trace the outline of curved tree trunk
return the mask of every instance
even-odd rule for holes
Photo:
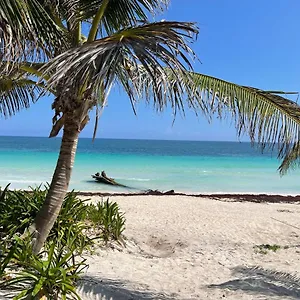
[[[33,225],[33,229],[35,238],[33,246],[33,250],[36,254],[40,251],[50,232],[56,220],[59,213],[69,185],[71,173],[73,167],[77,146],[79,134],[78,122],[77,122],[71,117],[66,116],[63,133],[60,151],[56,167],[47,196],[44,203],[35,220],[35,224]]]

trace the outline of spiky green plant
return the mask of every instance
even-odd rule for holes
[[[90,204],[87,208],[86,219],[92,222],[92,228],[97,228],[100,234],[100,238],[106,243],[111,240],[119,241],[123,232],[125,229],[125,218],[123,213],[121,213],[118,204],[115,202],[110,202],[108,198],[105,202],[102,200],[96,204]]]
[[[25,229],[33,222],[36,214],[42,205],[47,193],[47,188],[41,191],[40,187],[26,191],[10,191],[7,186],[0,194],[0,219],[1,229],[0,252],[0,289],[13,289],[19,293],[14,299],[41,299],[45,297],[49,299],[80,299],[76,292],[76,283],[83,269],[87,267],[84,260],[79,257],[84,250],[90,250],[94,239],[100,239],[106,242],[110,240],[120,240],[122,232],[125,228],[125,217],[120,211],[117,203],[112,203],[108,200],[100,202],[96,205],[87,203],[77,197],[77,194],[73,191],[66,195],[61,212],[45,244],[42,252],[37,255],[32,250],[31,235],[23,234]],[[91,229],[97,234],[90,238],[89,233]]]
[[[4,290],[13,289],[17,294],[13,299],[81,299],[76,292],[76,283],[83,271],[87,266],[84,259],[80,260],[77,254],[78,248],[75,237],[67,236],[68,241],[67,245],[58,241],[52,241],[47,244],[43,252],[37,255],[32,252],[32,248],[31,239],[24,239],[16,238],[14,245],[11,248],[7,256],[11,260],[3,266],[12,268],[16,266],[15,270],[4,274],[0,277],[0,288]]]
[[[89,199],[85,200],[81,200],[74,191],[70,191],[65,197],[60,214],[57,219],[47,239],[47,243],[54,241],[58,241],[67,246],[69,237],[73,237],[78,249],[86,250],[91,248],[95,239],[101,239],[107,242],[109,239],[119,240],[125,228],[125,219],[124,214],[120,212],[118,204],[107,199],[96,204],[88,204]],[[28,191],[18,190],[9,191],[8,186],[2,191],[0,189],[0,246],[6,248],[10,246],[10,241],[16,236],[23,236],[27,229],[34,221],[35,217],[45,200],[48,190],[47,186],[42,191],[41,187],[32,188]],[[89,237],[88,232],[97,227],[97,236]]]
[[[30,226],[34,220],[44,201],[47,193],[47,189],[43,190],[39,187],[35,188],[31,188],[30,191],[16,190],[9,190],[8,186],[2,191],[0,191],[1,195],[0,198],[0,229],[1,227],[0,237],[8,236],[12,236],[17,233],[18,234],[23,234],[26,228]]]

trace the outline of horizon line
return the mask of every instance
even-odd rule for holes
[[[132,140],[151,141],[168,141],[197,142],[223,142],[242,143],[252,143],[249,141],[229,140],[202,140],[174,139],[169,139],[149,138],[124,138],[106,137],[96,137],[95,140]],[[53,139],[47,136],[38,136],[18,135],[0,135],[0,137],[9,137],[14,138],[12,137],[21,138],[42,138]],[[79,139],[92,139],[92,137],[79,137]],[[61,139],[62,137],[60,136],[56,136],[58,137],[53,137],[56,138]]]

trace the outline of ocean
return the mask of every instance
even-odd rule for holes
[[[259,193],[291,195],[300,194],[300,170],[294,170],[281,178],[277,170],[280,163],[274,154],[268,152],[261,154],[260,150],[251,147],[250,143],[226,142],[178,141],[102,139],[96,139],[93,143],[91,139],[80,138],[70,188],[79,191],[108,191],[131,192],[151,189],[165,191],[173,189],[177,192],[198,193]],[[51,177],[54,170],[59,150],[60,138],[51,139],[38,137],[0,137],[0,186],[4,188],[9,182],[11,188],[26,189],[31,186],[43,185],[51,181]],[[112,187],[95,182],[90,176],[95,173],[106,170],[106,175],[131,188],[122,188]]]

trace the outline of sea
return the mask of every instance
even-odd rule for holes
[[[103,192],[136,192],[150,189],[164,191],[173,190],[177,192],[209,194],[214,193],[250,193],[257,194],[261,193],[272,194],[293,195],[300,194],[300,169],[295,170],[282,177],[277,170],[280,163],[275,154],[267,151],[263,155],[259,149],[246,142],[225,142],[146,140],[106,139],[96,139],[80,138],[69,190]],[[0,186],[3,187],[10,183],[10,189],[26,189],[37,186],[44,186],[51,181],[52,176],[58,156],[61,138],[29,137],[0,137]],[[106,175],[129,187],[123,188],[110,186],[95,182],[90,176],[105,169]]]

